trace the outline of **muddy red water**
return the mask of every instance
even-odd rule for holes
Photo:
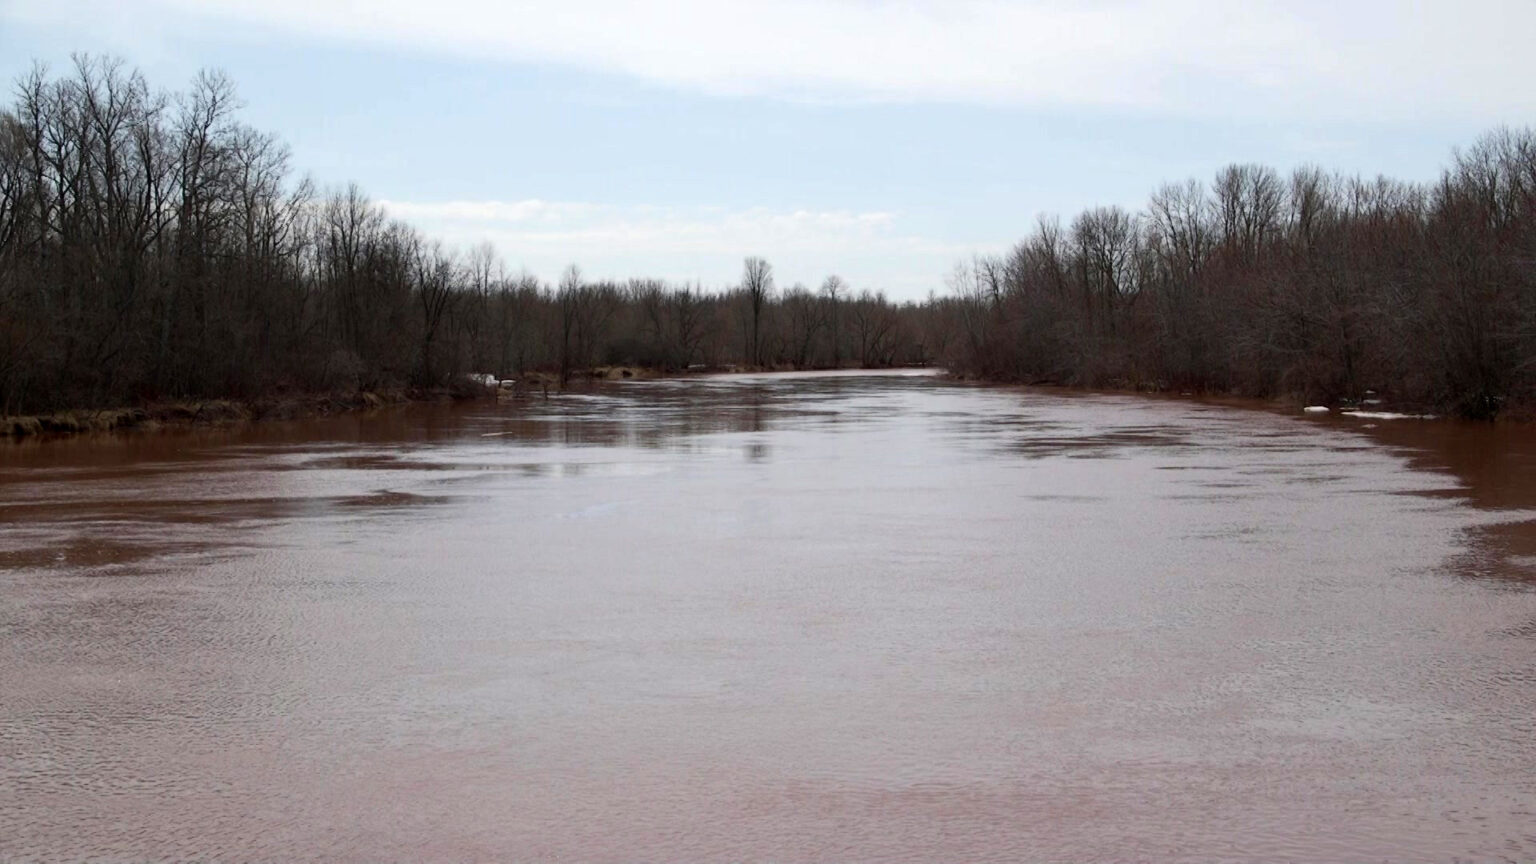
[[[0,859],[663,860],[1530,860],[1536,853],[1536,450],[1526,429],[1406,421],[1319,420],[1189,402],[968,387],[926,376],[805,375],[648,382],[517,404],[403,408],[371,416],[205,432],[71,440],[0,447]]]

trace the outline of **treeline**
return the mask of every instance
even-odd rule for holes
[[[0,111],[0,415],[143,403],[160,399],[250,398],[278,393],[449,386],[471,371],[505,378],[536,370],[568,376],[602,363],[676,369],[730,364],[757,367],[876,366],[928,362],[945,348],[925,307],[897,307],[877,293],[853,291],[834,276],[815,289],[776,290],[766,261],[748,259],[741,284],[717,289],[669,285],[656,280],[588,281],[573,265],[554,286],[504,269],[488,246],[457,253],[394,220],[353,186],[326,192],[291,173],[288,150],[277,138],[240,122],[234,86],[219,73],[202,73],[184,93],[161,93],[119,60],[80,57],[66,75],[52,76],[41,66],[17,83],[13,107]]]
[[[1141,212],[1096,207],[1065,223],[1047,218],[1010,253],[956,268],[949,295],[899,306],[832,276],[816,287],[777,288],[768,262],[749,257],[738,285],[671,285],[657,280],[593,281],[572,265],[555,285],[506,271],[489,246],[453,251],[395,220],[354,186],[325,191],[290,171],[288,149],[276,138],[240,122],[233,84],[219,73],[201,73],[183,93],[160,92],[120,61],[82,57],[61,77],[40,67],[17,83],[13,106],[0,110],[0,416],[155,401],[452,386],[468,373],[578,375],[595,366],[813,368],[943,363],[958,372],[986,379],[1348,401],[1372,392],[1400,404],[1487,418],[1513,405],[1536,409],[1536,134],[1505,130],[1486,135],[1429,185],[1349,178],[1306,167],[1287,177],[1257,164],[1228,166],[1208,186],[1193,180],[1160,188]]]
[[[994,379],[1348,401],[1373,391],[1396,403],[1487,418],[1515,403],[1528,410],[1536,403],[1536,134],[1501,129],[1459,153],[1437,182],[1423,185],[1337,176],[1309,166],[1286,177],[1267,167],[1237,164],[1219,172],[1209,187],[1193,180],[1160,188],[1139,214],[1111,206],[1085,211],[1067,224],[1047,218],[1007,256],[980,258],[954,275],[960,334],[948,359],[954,369]]]

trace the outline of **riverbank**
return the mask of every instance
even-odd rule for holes
[[[69,410],[45,414],[0,418],[0,438],[58,437],[90,433],[234,424],[272,419],[284,420],[377,409],[392,404],[455,398],[449,391],[386,391],[347,393],[299,394],[244,400],[218,399],[187,401],[159,401],[133,407]]]
[[[1192,400],[1204,403],[1318,417],[1353,417],[1359,419],[1451,420],[1473,422],[1529,424],[1536,420],[1536,404],[1525,402],[1499,402],[1498,411],[1473,415],[1443,406],[1416,401],[1395,399],[1389,394],[1368,390],[1358,399],[1314,399],[1300,393],[1286,393],[1264,396],[1172,388],[1149,385],[1118,385],[1086,386],[1047,380],[1021,380],[1010,378],[996,378],[963,372],[949,372],[951,380],[986,386],[1019,387],[1053,392],[1107,395],[1131,395],[1157,399]]]
[[[222,425],[268,420],[292,420],[377,409],[396,404],[547,396],[606,382],[720,374],[804,371],[786,367],[758,367],[738,364],[696,365],[678,371],[638,365],[607,365],[571,371],[562,383],[560,374],[550,371],[530,371],[506,380],[480,374],[464,375],[446,387],[428,389],[410,388],[381,388],[354,392],[294,393],[250,399],[168,400],[150,402],[140,406],[93,409],[73,409],[43,414],[0,417],[0,438],[60,437],[90,433]]]
[[[398,404],[509,398],[557,393],[595,382],[658,378],[666,374],[663,370],[629,366],[603,366],[571,373],[563,386],[557,374],[537,371],[502,380],[465,377],[444,388],[380,388],[353,392],[293,393],[247,399],[161,400],[134,406],[94,409],[74,409],[34,415],[0,416],[0,439],[47,438],[133,430],[144,431],[227,425],[274,420],[293,420],[375,410]]]
[[[227,399],[151,402],[141,406],[100,409],[80,409],[26,416],[0,417],[0,439],[46,438],[132,430],[145,431],[226,425],[273,420],[293,420],[381,409],[398,404],[546,396],[605,382],[730,373],[792,371],[731,366],[697,368],[676,372],[641,366],[602,366],[571,373],[562,386],[559,375],[551,372],[529,372],[512,379],[464,377],[449,387],[424,390],[408,388],[310,394],[289,394],[245,400]],[[1419,405],[1402,404],[1369,395],[1362,400],[1315,404],[1297,396],[1259,397],[1140,387],[1083,387],[1056,383],[995,380],[962,373],[945,373],[951,380],[984,386],[1014,387],[1088,395],[1130,395],[1163,400],[1190,401],[1281,413],[1371,419],[1373,415],[1425,419],[1457,419],[1454,415],[1440,414]],[[1498,423],[1531,423],[1536,414],[1512,406],[1499,413]]]

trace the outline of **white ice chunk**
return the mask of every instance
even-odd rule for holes
[[[1342,415],[1362,419],[1385,420],[1418,419],[1434,419],[1434,415],[1420,414],[1412,414],[1393,412],[1369,411],[1343,411]]]

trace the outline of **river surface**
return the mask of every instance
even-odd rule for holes
[[[0,446],[0,859],[771,861],[1026,860],[1531,860],[1536,854],[1536,450],[1530,429],[1406,421],[1320,420],[1200,402],[973,387],[910,374],[745,376],[628,383],[544,400],[395,408],[371,416]]]

